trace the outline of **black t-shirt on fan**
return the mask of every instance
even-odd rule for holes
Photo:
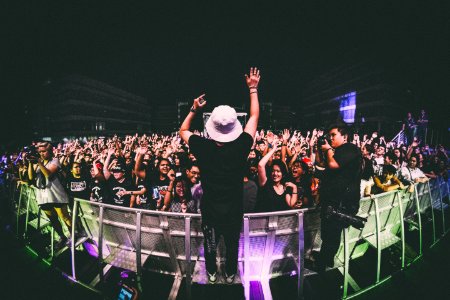
[[[334,158],[339,165],[339,169],[332,169],[326,168],[320,191],[320,198],[323,204],[339,207],[339,203],[341,203],[350,211],[356,213],[359,207],[360,191],[360,185],[362,170],[362,156],[358,147],[351,143],[346,143],[338,147],[337,147],[334,154]]]
[[[242,223],[243,211],[243,205],[242,201],[243,193],[243,179],[245,171],[247,167],[246,161],[254,139],[248,133],[244,132],[235,140],[228,143],[224,143],[220,146],[214,141],[193,134],[189,139],[189,143],[190,151],[195,155],[202,174],[202,186],[204,194],[201,202],[202,222],[208,224],[216,225],[237,224]]]
[[[71,172],[67,175],[66,182],[66,188],[70,197],[73,199],[73,198],[77,198],[87,200],[89,200],[89,179],[88,179],[83,176],[79,178],[74,177]]]
[[[91,184],[90,191],[91,191],[90,196],[90,201],[102,203],[109,203],[108,200],[109,199],[108,195],[108,190],[109,188],[106,182],[106,181],[93,180]]]
[[[130,203],[131,195],[126,195],[120,196],[119,197],[118,192],[123,191],[134,191],[136,190],[135,185],[133,185],[131,181],[127,179],[121,182],[118,182],[114,177],[110,177],[107,182],[109,186],[110,195],[111,199],[110,203],[114,204],[115,205],[126,207],[130,207]]]

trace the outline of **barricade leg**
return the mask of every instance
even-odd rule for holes
[[[343,228],[344,252],[344,275],[343,292],[343,296],[344,300],[347,296],[348,292],[349,270],[349,264],[350,258],[348,244],[348,230],[346,227],[344,230]]]
[[[303,212],[299,211],[297,217],[298,215],[298,268],[297,272],[298,276],[297,288],[298,292],[297,295],[297,299],[303,299],[303,293],[304,271],[304,251],[305,253],[304,246],[304,231],[303,216]]]
[[[77,218],[78,208],[78,201],[74,201],[74,203],[72,211],[72,215],[71,234],[71,253],[72,273],[72,277],[75,281],[76,279],[75,258],[75,241],[76,243],[75,231]]]
[[[142,272],[141,251],[141,220],[142,216],[140,211],[139,210],[136,214],[136,238],[135,242],[136,246],[136,260],[137,280],[137,284],[139,292],[142,292],[141,282]]]
[[[404,221],[403,223],[404,218],[403,211],[403,201],[401,197],[400,196],[400,192],[399,190],[396,194],[398,202],[399,215],[400,220],[400,224],[401,244],[401,268],[404,269],[405,265],[405,234]]]
[[[244,217],[244,277],[244,286],[245,298],[250,300],[250,262],[249,231],[249,219],[248,217]]]
[[[439,178],[437,178],[437,185],[439,193],[439,198],[441,210],[442,222],[442,235],[440,236],[444,236],[445,235],[447,231],[446,232],[445,218],[445,214],[443,200],[441,188],[441,179]]]
[[[431,247],[435,245],[437,243],[436,236],[436,228],[435,219],[433,202],[430,185],[428,180],[427,184],[428,192],[430,200],[430,204],[432,221],[433,239],[433,243],[431,246]]]
[[[24,191],[24,185],[21,185],[21,189],[20,189],[18,205],[17,209],[16,220],[16,235],[19,236],[19,226],[20,210],[22,202]]]
[[[422,224],[420,210],[420,205],[418,197],[418,194],[417,185],[414,185],[414,194],[416,206],[416,211],[418,219],[419,240],[419,257],[423,256],[422,255]]]
[[[376,240],[377,256],[377,260],[376,281],[377,284],[380,280],[381,266],[381,236],[380,238],[381,233],[380,214],[378,202],[378,198],[374,198],[375,211],[376,235]]]
[[[103,265],[103,225],[104,207],[100,205],[99,216],[99,220],[98,239],[98,263],[100,280],[103,284],[104,280]]]
[[[185,217],[185,247],[186,267],[185,265],[186,273],[186,277],[185,281],[186,287],[186,299],[191,299],[191,287],[192,283],[191,272],[191,238],[190,240],[191,234],[191,218],[189,217]]]

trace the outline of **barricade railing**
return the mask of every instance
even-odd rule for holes
[[[81,222],[90,239],[91,253],[98,257],[99,274],[95,280],[87,284],[93,287],[100,281],[104,280],[104,274],[112,266],[135,271],[139,280],[144,268],[153,272],[173,275],[175,279],[169,297],[175,300],[183,278],[185,278],[186,297],[190,298],[192,282],[206,283],[207,279],[203,254],[203,238],[200,215],[152,211],[121,207],[79,199],[75,199],[72,211],[72,230],[76,228],[76,222]],[[361,199],[358,215],[367,218],[366,226],[361,230],[351,227],[343,231],[340,248],[335,258],[335,264],[344,275],[343,298],[351,298],[389,279],[392,274],[382,277],[381,251],[396,244],[401,250],[401,260],[400,271],[422,255],[422,230],[425,223],[432,225],[432,245],[448,232],[444,212],[447,207],[443,200],[448,196],[448,183],[439,178],[423,184],[416,184],[413,194],[405,190],[389,192]],[[269,279],[279,276],[296,274],[298,279],[298,298],[303,296],[303,279],[309,272],[304,265],[305,258],[309,258],[312,251],[320,249],[320,217],[317,209],[303,209],[279,212],[245,214],[240,238],[238,259],[239,271],[237,281],[243,283],[246,298],[250,299],[250,281],[260,281],[264,295],[270,295]],[[25,225],[24,236],[26,238],[28,224],[41,216],[32,187],[22,185],[16,198],[17,227]],[[364,255],[369,248],[375,249],[377,254],[375,276],[370,286],[360,287],[350,271],[350,262]],[[418,231],[419,241],[417,256],[410,261],[406,261],[405,248],[411,247],[405,237],[405,224],[415,227]],[[77,280],[75,246],[75,238],[71,248],[72,270],[71,279]],[[218,246],[218,262],[219,266],[223,263],[225,250],[222,241]],[[440,210],[442,224],[441,235],[437,235],[435,215]],[[25,224],[20,223],[25,214]]]

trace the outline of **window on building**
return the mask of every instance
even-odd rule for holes
[[[336,98],[334,99],[340,102],[340,108],[339,106],[340,115],[344,122],[349,123],[353,123],[355,122],[356,100],[356,92],[353,92],[346,94]]]
[[[106,130],[105,123],[106,122],[96,122],[95,126],[95,130],[98,131],[102,131]]]

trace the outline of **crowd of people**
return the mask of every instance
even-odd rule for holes
[[[37,140],[19,152],[1,156],[2,171],[9,176],[10,181],[36,187],[36,200],[61,238],[57,246],[71,242],[64,234],[62,223],[71,232],[70,208],[75,198],[125,207],[183,213],[201,213],[206,252],[210,262],[208,272],[210,282],[215,283],[215,235],[221,234],[229,238],[230,256],[229,261],[237,261],[237,254],[230,250],[236,249],[243,213],[280,211],[294,209],[321,207],[322,249],[319,269],[323,271],[326,266],[332,266],[342,229],[351,225],[329,217],[334,210],[345,209],[346,214],[355,215],[358,211],[360,198],[399,189],[407,189],[412,192],[416,183],[423,183],[432,178],[442,177],[448,181],[448,154],[442,144],[432,147],[420,141],[418,135],[409,133],[405,143],[389,142],[377,132],[370,134],[351,134],[350,129],[345,123],[337,123],[327,129],[319,128],[304,132],[286,129],[282,131],[256,130],[259,111],[257,95],[259,71],[251,68],[251,74],[247,79],[253,112],[244,130],[237,119],[235,110],[227,106],[219,106],[214,109],[209,122],[205,126],[208,135],[188,129],[196,112],[205,105],[204,95],[196,98],[189,114],[178,132],[170,135],[152,134],[118,136],[67,140],[57,144]],[[237,267],[232,264],[228,269],[227,281],[233,282]],[[76,228],[75,232],[82,234],[82,228]]]
[[[1,161],[3,172],[9,174],[19,185],[25,183],[39,187],[46,183],[43,174],[49,171],[54,178],[58,180],[63,188],[58,190],[54,196],[59,201],[71,203],[73,198],[87,199],[91,201],[135,208],[178,212],[199,213],[202,195],[201,176],[202,171],[197,164],[195,155],[189,151],[187,144],[182,142],[178,134],[168,135],[150,134],[104,138],[94,138],[83,142],[77,139],[53,145],[48,142],[33,142],[31,146],[36,148],[41,156],[31,158],[28,150],[3,155]],[[313,207],[319,205],[320,167],[316,166],[317,141],[325,132],[321,129],[314,129],[305,133],[285,129],[279,133],[269,130],[261,130],[257,132],[247,160],[243,198],[244,212],[260,212]],[[447,179],[448,157],[446,149],[441,145],[432,148],[427,145],[419,146],[419,141],[415,138],[410,145],[386,142],[384,137],[374,132],[370,136],[354,134],[351,142],[360,149],[364,162],[361,184],[361,197],[388,191],[399,188],[404,189],[414,183],[441,176]],[[218,163],[212,156],[210,162],[212,166]],[[195,131],[196,135],[203,137],[203,133]]]

